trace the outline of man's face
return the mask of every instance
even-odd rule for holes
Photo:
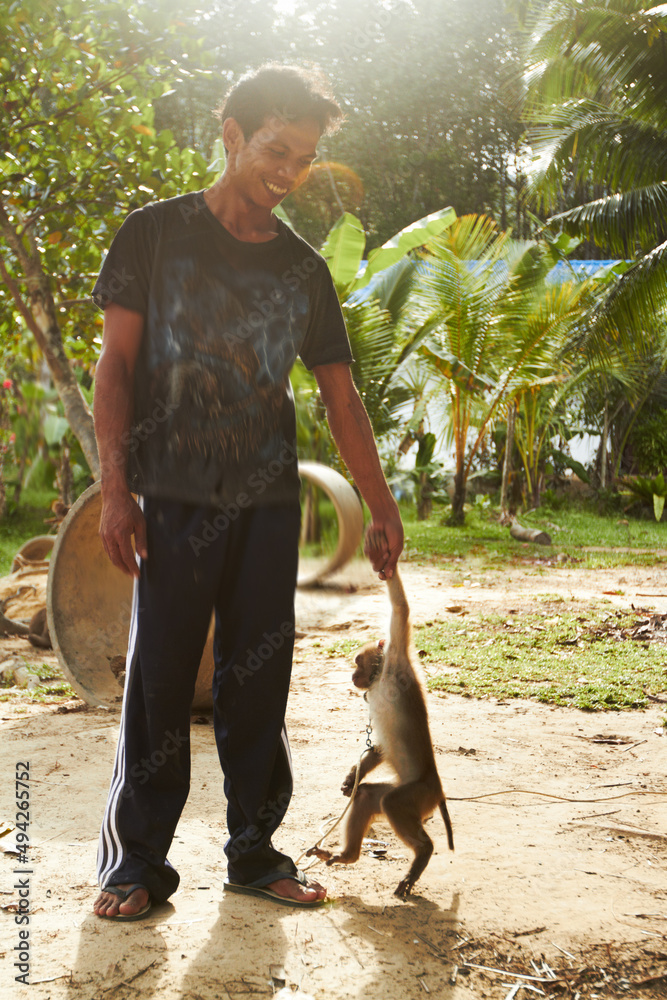
[[[246,141],[240,128],[235,121],[227,138],[228,150],[228,169],[246,197],[255,204],[272,209],[306,180],[312,163],[317,154],[317,143],[320,137],[320,130],[317,122],[308,118],[288,123],[274,115],[266,119],[263,126]]]

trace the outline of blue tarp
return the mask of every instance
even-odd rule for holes
[[[624,262],[620,260],[585,260],[571,259],[567,261],[561,261],[548,272],[546,280],[552,283],[560,283],[570,280],[582,280],[593,277],[600,272],[607,271]],[[383,279],[394,268],[399,268],[404,261],[399,261],[388,268],[373,275],[368,284],[350,295],[348,301],[352,303],[359,302],[368,297],[373,291],[375,285]],[[367,261],[363,260],[360,265],[358,275],[362,275],[367,265]],[[495,263],[494,268],[504,269],[507,265],[502,262]],[[419,268],[428,268],[428,261],[422,261]],[[469,261],[469,268],[475,267],[476,261]]]

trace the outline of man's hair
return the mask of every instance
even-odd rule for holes
[[[296,121],[308,118],[317,121],[322,135],[334,133],[344,115],[329,91],[326,81],[319,71],[296,66],[269,63],[245,75],[231,88],[217,114],[222,123],[229,118],[235,119],[241,128],[246,142],[261,128],[267,118],[274,116],[280,121]]]

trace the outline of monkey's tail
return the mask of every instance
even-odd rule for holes
[[[453,831],[451,822],[446,803],[446,799],[444,797],[439,804],[439,808],[447,831],[448,843],[449,849],[453,851],[454,849]]]

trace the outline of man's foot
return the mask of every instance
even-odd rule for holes
[[[149,891],[144,887],[137,887],[125,899],[108,889],[102,890],[95,902],[93,909],[95,914],[99,916],[114,919],[130,919],[142,913],[149,904]],[[125,883],[112,887],[125,892],[132,887],[133,883]]]
[[[287,877],[273,882],[266,886],[266,887],[285,899],[292,899],[298,902],[305,903],[312,903],[326,898],[327,890],[320,883],[313,881],[309,881],[304,885],[295,879]]]
[[[299,872],[295,876],[279,879],[269,884],[259,887],[249,886],[231,882],[227,877],[224,884],[224,891],[273,900],[279,904],[306,908],[319,906],[323,903],[326,896],[326,889],[317,882],[309,882],[303,873]]]

